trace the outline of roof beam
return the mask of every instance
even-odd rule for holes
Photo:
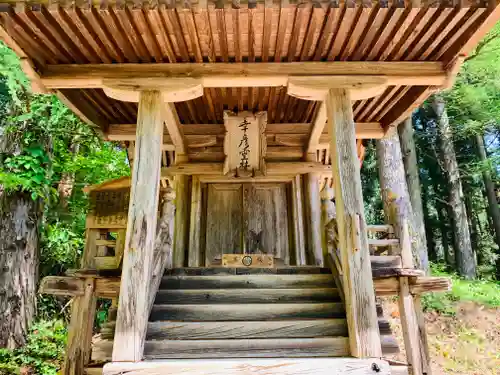
[[[187,63],[121,64],[47,65],[41,75],[42,82],[47,89],[72,88],[102,88],[111,80],[129,80],[133,78],[139,85],[164,85],[170,80],[175,79],[182,85],[181,79],[187,79],[191,84],[194,79],[204,87],[262,87],[287,86],[289,77],[299,77],[320,76],[333,78],[341,76],[354,76],[369,79],[376,77],[384,78],[388,85],[411,85],[440,86],[446,81],[446,72],[440,62],[380,62],[376,61],[356,62],[334,61],[336,62],[306,62],[274,63]]]
[[[179,126],[184,136],[187,147],[192,148],[213,146],[213,138],[207,138],[210,136],[224,136],[225,129],[223,124],[188,124]],[[266,132],[266,136],[277,136],[277,140],[283,140],[283,145],[286,145],[285,140],[288,136],[291,142],[298,138],[307,136],[310,138],[312,134],[310,123],[283,124],[276,124],[272,123],[267,125]],[[106,139],[110,141],[134,141],[136,138],[136,124],[113,124],[108,127],[106,135]],[[377,122],[356,122],[356,139],[381,139],[384,135],[384,131],[381,124]],[[318,148],[326,148],[320,145],[328,142],[328,136],[325,119],[324,125],[318,127],[319,131]],[[167,130],[164,134],[164,143],[174,144]]]
[[[180,127],[180,123],[174,103],[165,103],[163,110],[163,117],[165,126],[170,136],[171,141],[175,147],[175,151],[179,154],[186,154],[187,147],[186,146],[182,131]]]
[[[327,119],[326,110],[326,106],[324,102],[322,102],[319,107],[312,127],[308,141],[306,154],[315,153],[318,148],[320,140],[321,134],[323,133],[326,123]]]

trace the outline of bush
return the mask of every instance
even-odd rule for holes
[[[4,349],[0,349],[0,375],[15,374],[56,375],[58,370],[62,365],[66,343],[67,334],[64,322],[60,320],[54,320],[52,321],[40,321],[34,324],[31,329],[27,338],[27,343],[24,347],[14,350]]]

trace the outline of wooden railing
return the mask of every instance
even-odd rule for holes
[[[430,374],[428,349],[425,325],[421,302],[421,294],[427,292],[449,290],[451,285],[449,278],[437,277],[426,277],[424,272],[413,268],[410,238],[409,233],[403,241],[394,237],[394,228],[390,225],[370,225],[366,228],[369,234],[369,240],[374,288],[377,296],[388,296],[395,295],[399,296],[399,309],[409,370],[410,374],[417,375]],[[341,297],[348,293],[345,289],[343,278],[342,265],[339,252],[335,247],[335,231],[335,224],[330,222],[325,230],[330,237],[328,241],[329,247],[326,262],[331,271],[338,289],[342,291]],[[409,229],[402,228],[403,233]]]

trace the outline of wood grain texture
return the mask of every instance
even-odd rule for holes
[[[272,338],[306,338],[336,336],[347,337],[347,323],[345,319],[303,319],[299,320],[265,321],[237,321],[215,322],[181,322],[167,321],[149,322],[147,340],[192,340],[199,339]],[[384,355],[399,349],[391,336],[390,324],[387,320],[379,319],[379,329],[383,338]],[[101,337],[106,340],[112,340],[114,335],[114,322],[108,322],[101,329]]]
[[[298,175],[292,179],[291,190],[291,203],[292,215],[293,237],[293,243],[295,254],[295,261],[297,266],[302,266],[306,265],[306,249],[305,236],[304,213],[304,201],[302,185],[302,177]]]
[[[234,303],[289,303],[312,302],[339,302],[338,290],[334,288],[294,289],[232,289],[214,289],[178,290],[159,290],[156,299],[156,304],[169,303],[167,304],[184,303],[194,304],[215,303],[227,304]]]
[[[241,184],[211,184],[208,186],[207,209],[206,242],[205,257],[205,264],[209,265],[217,258],[221,259],[221,253],[243,253],[242,234],[242,190],[243,188]]]
[[[257,373],[261,375],[373,375],[372,367],[375,363],[380,370],[377,374],[384,375],[389,375],[391,368],[386,361],[378,359],[363,360],[350,358],[302,358],[298,359],[284,358],[270,359],[241,359],[207,360],[192,360],[187,363],[182,361],[150,361],[139,363],[114,363],[106,364],[103,371],[103,375],[120,375],[124,373],[134,375],[159,375],[169,373],[188,375],[193,375],[202,373],[206,375],[249,375]],[[397,375],[407,375],[408,373],[398,372]]]
[[[305,303],[255,304],[243,305],[221,304],[177,305],[154,305],[149,319],[153,321],[171,319],[169,320],[192,321],[221,321],[234,320],[238,321],[245,320],[292,319],[317,318],[340,318],[345,317],[344,307],[342,303],[336,302],[330,303]]]
[[[141,93],[138,118],[136,148],[135,153],[127,231],[119,301],[116,334],[116,343],[113,354],[113,361],[137,361],[142,360],[143,348],[146,332],[148,311],[149,307],[150,277],[153,268],[154,252],[154,244],[156,232],[160,171],[163,124],[161,116],[161,100],[159,92],[151,91]]]
[[[307,253],[308,263],[315,266],[323,266],[324,264],[322,241],[321,210],[319,175],[315,173],[309,173],[304,176],[305,210],[305,219],[307,231]]]
[[[201,229],[202,231],[202,194],[201,183],[199,177],[193,175],[191,185],[191,200],[190,213],[189,236],[188,265],[190,267],[198,267],[202,265],[202,250],[201,246],[202,236]]]
[[[185,175],[178,175],[174,177],[175,197],[175,208],[176,206],[175,215],[175,229],[174,233],[173,266],[175,267],[184,267],[187,262],[186,257],[189,235],[189,196],[190,198],[189,189],[189,176]]]
[[[192,340],[197,339],[228,339],[245,338],[249,339],[258,338],[304,338],[334,336],[347,336],[347,323],[345,319],[316,319],[312,320],[261,321],[244,321],[240,322],[236,321],[216,322],[153,322],[148,325],[148,339],[153,340],[176,339],[174,340],[188,339]]]
[[[94,292],[95,285],[93,279],[86,279],[84,286],[84,292],[82,296],[75,297],[72,301],[71,312],[71,317],[70,324],[68,328],[68,334],[66,350],[66,355],[62,373],[65,375],[75,375],[82,374],[84,368],[89,362],[91,358],[91,346],[94,321],[96,310],[97,298]]]
[[[263,253],[274,257],[283,260],[285,265],[289,265],[290,254],[290,250],[288,230],[289,226],[288,219],[286,186],[283,184],[271,184],[245,184],[243,188],[247,193],[247,200],[243,202],[244,217],[248,217],[248,226],[243,234],[246,242],[246,252],[251,254],[256,253]]]
[[[166,288],[197,289],[202,288],[206,289],[229,288],[264,288],[268,289],[273,288],[281,289],[292,288],[311,288],[334,287],[333,279],[331,275],[315,274],[317,275],[286,275],[272,274],[270,275],[258,274],[256,275],[232,275],[221,277],[216,275],[208,276],[165,276],[162,280],[161,288]]]
[[[173,267],[173,249],[175,217],[175,193],[171,187],[167,187],[162,193],[161,210],[161,216],[158,222],[158,228],[155,241],[153,264],[153,268],[150,279],[150,290],[148,307],[148,311],[150,311],[154,302],[156,294],[160,286],[162,277],[166,269],[169,269]]]
[[[327,103],[328,122],[331,136],[331,149],[333,176],[336,194],[336,214],[344,280],[351,355],[357,357],[377,357],[381,356],[380,336],[376,328],[377,322],[374,286],[372,281],[370,259],[362,194],[359,163],[357,158],[352,109],[349,93],[344,90],[332,89],[328,92]],[[354,222],[359,222],[359,228],[352,227]],[[357,241],[352,237],[357,233]]]
[[[409,284],[407,276],[399,279],[400,285],[399,300],[399,307],[401,319],[401,323],[405,345],[407,361],[411,366],[413,375],[423,375],[422,358],[420,350],[421,350],[420,332],[418,319],[415,313],[415,307],[413,297],[409,291]]]

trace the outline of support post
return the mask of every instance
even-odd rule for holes
[[[304,178],[305,192],[306,219],[307,237],[307,256],[308,264],[319,266],[323,266],[324,264],[322,246],[321,207],[319,185],[319,174],[315,173],[307,173]],[[308,161],[315,161],[315,154],[308,155]]]
[[[193,175],[192,179],[190,216],[189,235],[189,241],[188,264],[189,267],[201,267],[201,236],[202,202],[202,196],[201,183],[199,177]]]
[[[189,192],[189,175],[178,175],[174,177],[174,182],[176,194],[176,198],[175,205],[176,209],[175,218],[174,247],[174,262],[173,264],[174,268],[184,267],[186,262],[186,254],[188,243],[189,211],[189,203],[190,199]]]
[[[304,228],[303,204],[302,183],[302,179],[301,175],[296,175],[292,180],[292,210],[294,233],[294,242],[296,265],[299,266],[304,266],[307,264],[305,247]]]
[[[86,279],[85,284],[84,295],[75,297],[72,302],[71,309],[71,319],[68,331],[67,347],[63,373],[65,375],[83,375],[86,367],[90,361],[92,338],[97,298],[94,292],[95,287],[93,279]]]
[[[376,311],[375,293],[373,284],[363,202],[359,160],[356,151],[356,142],[351,99],[349,92],[344,89],[329,89],[326,101],[328,122],[331,138],[331,151],[337,222],[345,291],[347,317],[351,355],[355,357],[378,357],[382,355],[381,344]]]
[[[137,125],[137,134],[126,237],[124,258],[122,270],[120,293],[112,357],[113,361],[127,361],[136,362],[142,360],[149,313],[149,306],[150,280],[153,269],[154,247],[156,232],[158,207],[161,158],[161,149],[163,133],[163,123],[161,113],[162,101],[160,91],[142,91],[140,95]]]

